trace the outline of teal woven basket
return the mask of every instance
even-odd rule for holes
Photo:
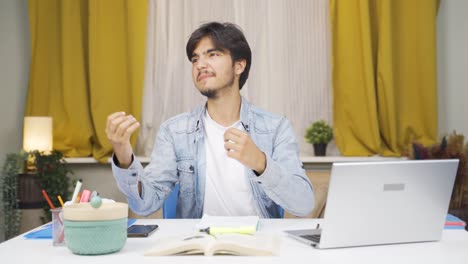
[[[73,253],[81,255],[92,255],[107,254],[119,251],[125,244],[127,237],[127,218],[99,221],[73,221],[65,220],[64,223],[66,245]]]

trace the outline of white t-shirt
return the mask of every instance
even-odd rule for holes
[[[245,174],[245,166],[236,160],[227,156],[224,146],[224,134],[227,129],[233,127],[244,131],[243,127],[240,120],[228,127],[224,127],[215,122],[209,115],[207,109],[204,116],[205,130],[206,171],[206,180],[204,204],[204,214],[220,216],[235,216],[258,215],[256,211],[255,204],[250,185]]]

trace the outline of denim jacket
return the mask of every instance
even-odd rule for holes
[[[127,197],[130,208],[136,213],[142,215],[148,215],[158,210],[177,182],[180,184],[176,214],[178,218],[200,218],[203,213],[205,190],[205,181],[206,159],[204,144],[204,129],[203,118],[205,107],[201,106],[189,112],[178,115],[164,122],[161,126],[156,139],[150,162],[144,169],[136,158],[128,169],[119,168],[113,159],[112,168],[118,187]],[[242,98],[240,118],[247,132],[253,141],[266,157],[266,167],[264,172],[258,176],[249,168],[245,167],[245,176],[250,184],[255,202],[255,207],[259,216],[265,218],[280,218],[280,206],[287,211],[297,216],[304,216],[311,212],[314,206],[314,197],[313,188],[309,180],[306,176],[299,157],[299,148],[292,127],[287,119],[264,111],[250,104],[246,99]],[[141,181],[142,189],[141,197],[138,191],[138,181]]]

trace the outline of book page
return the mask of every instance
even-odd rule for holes
[[[143,254],[146,256],[157,256],[180,255],[203,254],[205,250],[210,244],[215,242],[215,238],[209,235],[203,234],[190,234],[192,235],[175,236],[162,238],[157,240],[155,245],[149,249]]]
[[[229,234],[222,234],[216,235],[216,241],[208,246],[204,254],[209,256],[214,255],[224,254],[246,256],[270,256],[279,254],[280,242],[279,236],[262,234],[248,235],[231,233]]]

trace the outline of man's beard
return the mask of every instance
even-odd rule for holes
[[[210,99],[213,99],[217,97],[217,91],[219,90],[213,89],[209,89],[207,90],[201,90],[200,93]]]
[[[216,88],[212,89],[210,88],[205,90],[201,89],[199,89],[200,93],[210,99],[215,99],[218,97],[219,91],[230,87],[234,84],[234,79],[235,81],[234,75],[233,75],[230,81],[224,86],[220,88]]]

